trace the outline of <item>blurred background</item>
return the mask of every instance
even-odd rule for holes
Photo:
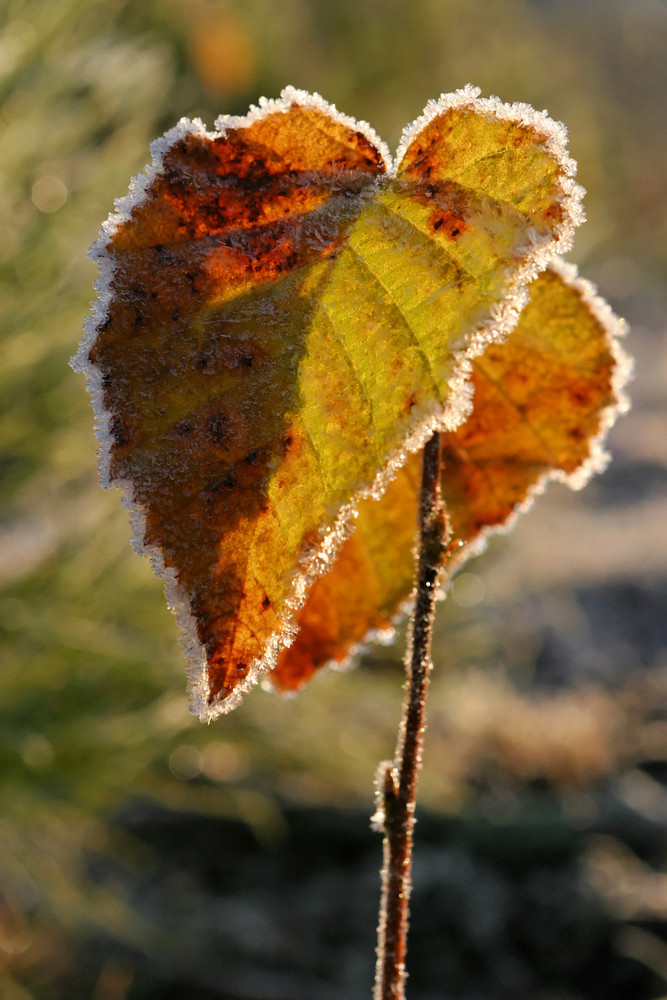
[[[662,0],[335,0],[3,0],[0,4],[0,315],[0,995],[9,1000],[215,1000],[354,1000],[371,996],[381,839],[369,829],[375,766],[393,752],[402,695],[402,633],[395,646],[372,648],[355,672],[323,674],[296,700],[255,691],[236,712],[206,728],[189,715],[175,625],[147,562],[133,555],[119,495],[98,487],[92,419],[83,380],[67,368],[87,314],[96,270],[85,254],[114,203],[148,159],[148,143],[185,114],[212,123],[220,112],[242,113],[262,95],[277,96],[286,82],[322,94],[347,114],[370,121],[392,147],[428,99],[471,82],[510,101],[526,101],[568,124],[589,215],[570,256],[633,327],[629,347],[638,360],[632,411],[610,435],[614,464],[580,495],[554,485],[509,536],[498,538],[460,577],[438,614],[415,868],[409,990],[411,1000],[645,1000],[667,996],[667,440],[665,386],[667,375],[667,4]]]

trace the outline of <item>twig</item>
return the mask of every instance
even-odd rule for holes
[[[409,634],[406,658],[407,681],[403,717],[394,761],[381,763],[378,781],[379,808],[374,819],[376,827],[384,832],[384,854],[382,896],[379,922],[376,976],[374,1000],[404,1000],[406,944],[408,925],[413,836],[418,775],[421,767],[425,717],[425,701],[431,662],[431,636],[438,574],[448,539],[448,524],[440,493],[440,435],[436,432],[424,447],[419,519],[419,544],[414,613]]]

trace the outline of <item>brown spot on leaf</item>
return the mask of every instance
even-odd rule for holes
[[[590,398],[590,390],[585,386],[581,385],[571,389],[570,395],[572,399],[576,404],[583,405],[587,404]]]
[[[562,205],[554,202],[544,211],[544,219],[558,222],[562,220],[564,212]]]
[[[209,493],[214,494],[221,494],[233,489],[238,485],[232,473],[228,472],[222,476],[213,480],[208,483],[206,488]]]
[[[452,210],[436,211],[431,217],[429,221],[434,232],[440,232],[445,235],[451,240],[455,240],[469,228],[463,216]]]
[[[129,432],[126,423],[118,416],[113,416],[109,425],[109,430],[115,445],[120,447],[125,445],[129,442],[130,438]]]
[[[207,427],[209,437],[215,447],[220,447],[227,441],[229,433],[229,419],[224,413],[220,412],[212,415],[208,418]]]

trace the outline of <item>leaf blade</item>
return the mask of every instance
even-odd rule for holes
[[[208,134],[197,124],[183,125],[160,143],[154,168],[97,248],[103,270],[100,306],[75,364],[89,373],[101,429],[104,480],[122,486],[135,513],[135,539],[167,581],[168,598],[179,614],[196,710],[207,720],[234,706],[294,636],[294,613],[353,527],[355,508],[364,496],[380,496],[392,472],[424,442],[434,424],[451,426],[464,415],[469,358],[512,327],[523,287],[578,221],[571,163],[540,124],[540,132],[508,106],[454,95],[442,100],[426,125],[447,134],[448,117],[475,123],[470,132],[506,131],[511,121],[541,166],[519,197],[521,208],[492,201],[486,191],[470,194],[439,178],[429,197],[428,164],[415,163],[409,142],[395,178],[386,172],[386,154],[371,130],[341,116],[319,99],[291,90],[243,119],[225,119],[221,133]]]

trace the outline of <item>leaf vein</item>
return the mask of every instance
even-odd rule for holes
[[[373,430],[373,441],[377,457],[381,459],[379,448],[380,431],[376,419],[372,398],[367,389],[361,374],[342,336],[338,324],[321,298],[319,305],[333,335],[339,344],[358,383],[361,393],[367,404],[370,420]]]
[[[374,283],[382,288],[389,300],[392,308],[399,317],[403,326],[408,332],[410,340],[415,345],[420,356],[423,360],[428,371],[434,388],[437,394],[439,393],[438,381],[433,369],[432,363],[415,332],[403,309],[387,285],[371,267],[355,246],[349,243],[349,248],[358,261]]]
[[[480,279],[452,254],[446,246],[416,223],[401,212],[379,199],[376,204],[383,210],[402,221],[422,237],[424,243],[429,249],[436,248],[441,259],[452,265],[461,276],[465,276],[476,285],[480,285]]]
[[[482,359],[477,359],[475,363],[475,369],[493,384],[499,395],[501,395],[520,416],[522,424],[526,426],[547,454],[550,462],[554,468],[559,468],[560,464],[557,459],[551,447],[531,421],[525,412],[520,407],[502,384],[501,380],[493,377],[483,365]]]

